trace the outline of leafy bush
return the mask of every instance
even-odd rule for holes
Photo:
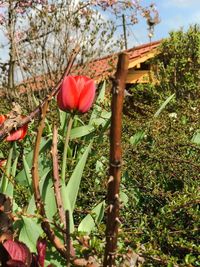
[[[194,98],[200,95],[200,35],[200,25],[194,25],[190,26],[187,32],[180,30],[176,32],[171,32],[170,37],[164,40],[161,45],[160,49],[160,53],[157,57],[156,62],[158,65],[158,79],[160,83],[160,89],[163,91],[170,91],[176,93],[177,97],[190,98]]]
[[[132,96],[127,97],[124,107],[123,130],[123,173],[121,189],[123,193],[123,204],[120,218],[122,225],[119,242],[119,255],[126,256],[128,249],[133,249],[140,257],[144,258],[144,262],[141,266],[155,267],[162,266],[199,266],[199,221],[200,215],[199,211],[200,165],[199,153],[200,149],[199,145],[193,142],[193,137],[199,129],[200,100],[182,100],[178,98],[172,99],[158,117],[153,116],[166,99],[166,94],[161,93],[159,88],[148,85],[139,85],[131,89]],[[88,208],[99,202],[106,193],[107,170],[109,165],[104,163],[104,156],[108,157],[108,137],[104,136],[101,144],[94,143],[94,153],[85,169],[81,186],[81,193],[78,198],[78,206],[77,211],[80,215],[84,205],[86,213]],[[102,239],[102,235],[99,231],[93,238]],[[96,162],[100,166],[105,170],[100,172]]]

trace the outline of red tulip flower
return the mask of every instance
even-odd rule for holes
[[[8,136],[7,136],[5,140],[9,142],[14,141],[21,140],[26,136],[28,128],[28,125],[25,125],[23,126],[15,131],[16,130],[12,131],[11,132]],[[0,127],[2,123],[3,124],[6,119],[6,116],[4,115],[0,115]]]
[[[57,97],[57,102],[60,109],[64,111],[78,111],[82,113],[84,113],[88,111],[91,107],[94,100],[96,87],[95,88],[95,84],[93,80],[85,76],[66,76],[64,79],[58,94]]]

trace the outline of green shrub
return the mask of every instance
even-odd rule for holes
[[[171,32],[170,37],[163,41],[160,48],[160,53],[157,57],[155,61],[158,66],[158,79],[160,83],[160,89],[163,91],[170,91],[176,93],[177,97],[188,98],[197,98],[200,94],[200,25],[194,25],[190,26],[187,32],[180,30],[176,32]]]

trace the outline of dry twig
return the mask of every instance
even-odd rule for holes
[[[42,118],[39,125],[34,149],[33,162],[32,173],[33,183],[33,187],[35,202],[38,212],[41,216],[42,218],[46,218],[46,215],[44,205],[41,196],[39,186],[39,169],[38,162],[40,145],[42,134],[44,128],[45,122],[46,113],[48,108],[49,103],[49,99],[48,101],[45,101],[45,102],[41,109],[41,118]],[[44,220],[43,220],[41,224],[42,227],[48,238],[60,254],[61,254],[65,259],[67,254],[66,249],[64,245],[61,241],[55,234],[50,225],[48,221]]]
[[[59,174],[58,155],[57,147],[58,137],[58,133],[57,128],[58,127],[54,126],[53,133],[52,150],[51,148],[53,163],[53,182],[55,197],[59,215],[61,222],[64,226],[64,231],[66,231],[66,225],[64,208],[62,200],[61,191],[61,187]]]

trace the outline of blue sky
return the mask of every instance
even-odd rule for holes
[[[151,0],[153,1],[147,0],[140,0],[144,5],[148,5],[152,2],[156,4],[158,10],[160,15],[161,21],[155,28],[155,32],[152,41],[160,40],[161,39],[167,37],[169,32],[173,30],[179,30],[182,26],[186,31],[190,24],[196,23],[200,24],[200,0]],[[146,23],[144,19],[140,18],[139,24],[132,26],[128,26],[128,30],[130,34],[129,38],[129,42],[128,44],[129,48],[139,44],[149,42],[147,27]]]
[[[152,2],[156,4],[161,20],[160,24],[155,27],[154,37],[153,35],[152,41],[160,40],[161,39],[167,37],[169,32],[173,30],[177,30],[182,27],[186,30],[190,24],[198,23],[200,26],[200,0],[141,0],[141,4],[147,6]],[[141,44],[149,42],[148,32],[147,29],[147,25],[145,19],[139,16],[139,23],[135,25],[126,27],[129,34],[128,39],[128,47],[130,48],[135,46]],[[6,49],[0,49],[0,57],[5,58],[7,53]],[[0,36],[1,43],[5,43],[5,37],[4,39],[1,33]],[[120,30],[120,34],[122,34],[122,27]]]

